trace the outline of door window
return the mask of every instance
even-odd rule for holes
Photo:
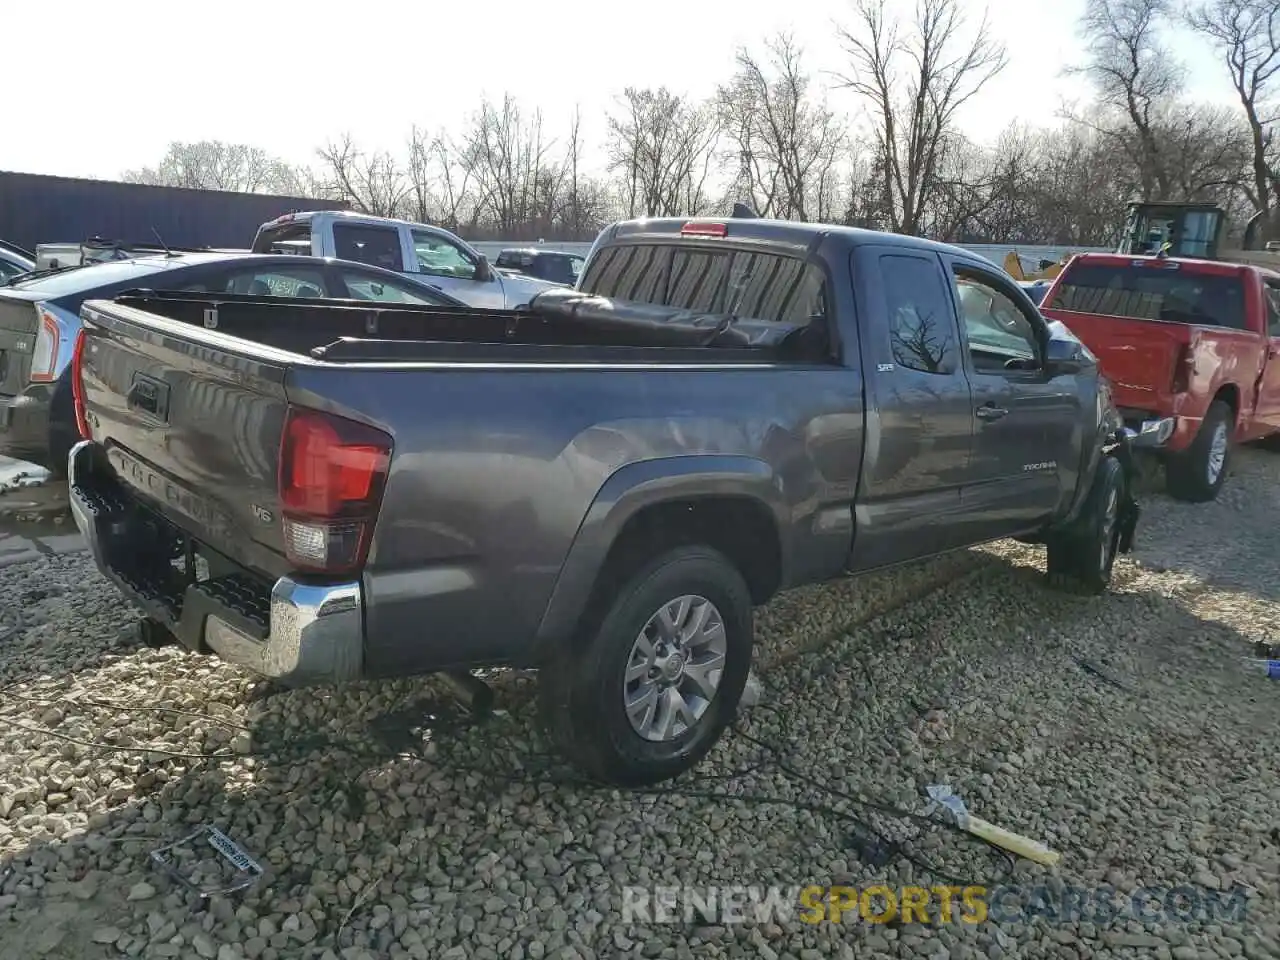
[[[881,255],[880,270],[885,293],[888,314],[891,352],[896,364],[910,369],[933,374],[950,374],[956,370],[956,346],[947,294],[937,261],[914,256],[896,255]]]
[[[544,266],[542,273],[543,278],[555,282],[569,285],[573,285],[576,281],[581,267],[581,259],[572,257],[554,254],[544,254],[542,258]]]
[[[1266,293],[1268,326],[1268,335],[1273,338],[1280,338],[1280,283],[1268,283],[1265,289]]]
[[[973,274],[961,273],[956,280],[961,317],[974,369],[981,372],[1004,372],[1008,370],[1039,369],[1038,335],[1036,327],[1017,303],[994,283],[985,281]]]
[[[399,231],[393,228],[368,226],[356,224],[335,223],[333,227],[336,256],[340,259],[369,264],[391,270],[403,270],[403,263]]]
[[[464,251],[444,237],[430,232],[414,230],[412,234],[413,242],[420,272],[436,276],[447,277],[474,281],[478,266]]]
[[[187,286],[186,290],[291,298],[318,298],[326,296],[326,285],[321,270],[301,264],[297,267],[275,265],[231,272],[221,278],[213,279],[206,283]]]
[[[379,276],[372,276],[351,270],[340,270],[340,274],[350,296],[354,299],[393,304],[438,305],[443,301],[439,298],[433,297],[430,291],[407,283],[394,282]]]

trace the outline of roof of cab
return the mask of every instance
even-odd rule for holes
[[[399,218],[385,217],[351,210],[335,209],[325,209],[321,210],[299,211],[284,214],[262,225],[264,227],[273,227],[295,222],[304,223],[319,218],[330,218],[349,221],[375,223],[383,225],[406,226],[413,228],[422,228],[444,232],[445,228]]]
[[[959,247],[919,237],[846,226],[780,220],[711,217],[645,218],[615,223],[603,242],[645,236],[676,240],[682,239],[682,230],[686,224],[723,223],[727,229],[726,240],[745,239],[773,243],[801,250],[808,248],[818,236],[833,236],[845,239],[851,247],[866,244],[885,245],[952,255],[973,262],[992,263],[989,259]],[[720,238],[711,238],[712,243]]]

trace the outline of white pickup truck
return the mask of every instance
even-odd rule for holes
[[[532,297],[555,283],[502,273],[495,269],[486,257],[449,232],[434,226],[343,211],[313,211],[287,214],[260,226],[251,249],[256,253],[291,253],[356,261],[409,274],[430,275],[430,284],[472,307],[483,309],[513,309],[526,305]]]

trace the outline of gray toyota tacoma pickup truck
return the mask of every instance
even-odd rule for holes
[[[543,718],[557,746],[593,777],[639,785],[673,777],[698,762],[734,717],[753,657],[752,609],[783,589],[1007,537],[1046,543],[1050,577],[1098,593],[1107,587],[1116,554],[1130,548],[1139,511],[1130,487],[1130,444],[1091,355],[1062,325],[1047,323],[1014,281],[986,260],[950,246],[890,234],[773,221],[657,219],[615,224],[597,240],[578,286],[541,293],[526,311],[480,311],[146,292],[85,303],[72,380],[81,436],[69,458],[70,503],[101,570],[161,629],[186,646],[298,684],[505,666],[538,667]]]

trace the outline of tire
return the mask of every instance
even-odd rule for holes
[[[1231,438],[1234,416],[1229,405],[1221,401],[1213,401],[1194,440],[1186,450],[1170,456],[1166,462],[1167,486],[1171,496],[1187,502],[1205,502],[1215,500],[1225,481],[1231,460]]]
[[[579,636],[539,669],[539,705],[543,726],[555,746],[579,769],[597,781],[627,787],[646,786],[675,777],[698,764],[733,720],[748,676],[753,652],[752,604],[749,590],[739,571],[721,553],[704,546],[683,546],[655,558],[623,583],[595,617],[589,615]],[[718,617],[722,630],[702,627],[697,642],[666,648],[667,656],[659,657],[661,632],[655,620],[664,609],[679,620],[681,598],[688,600],[686,625],[705,613],[708,626]],[[698,696],[696,679],[703,671],[685,671],[682,662],[704,666],[713,662],[719,636],[722,668],[711,697]],[[634,723],[623,703],[626,695],[657,709],[636,709]],[[671,689],[680,691],[689,713],[671,712]],[[642,654],[641,636],[653,639],[650,658]],[[672,715],[681,719],[664,730],[663,721]],[[649,672],[636,677],[646,662]]]
[[[1047,557],[1048,577],[1051,585],[1061,588],[1078,587],[1091,594],[1101,594],[1109,588],[1120,539],[1119,517],[1126,484],[1123,466],[1113,457],[1105,455],[1098,467],[1087,501],[1072,529],[1053,535],[1047,539]]]

